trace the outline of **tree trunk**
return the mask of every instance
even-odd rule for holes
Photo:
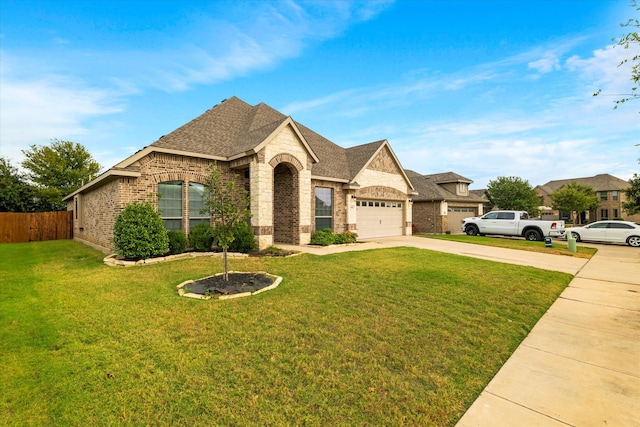
[[[228,275],[228,271],[227,252],[227,248],[223,248],[223,268],[224,272],[223,277],[225,281],[228,281],[229,280]]]

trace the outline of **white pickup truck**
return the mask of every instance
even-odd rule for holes
[[[558,220],[535,220],[529,219],[528,213],[524,211],[491,211],[483,216],[466,218],[462,222],[462,231],[471,236],[480,235],[494,235],[521,236],[531,241],[538,241],[547,236],[554,237],[562,237],[565,233],[565,225],[564,221]]]

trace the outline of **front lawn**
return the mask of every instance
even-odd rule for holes
[[[529,241],[523,238],[514,237],[490,236],[469,236],[462,234],[417,234],[414,236],[429,238],[490,246],[530,251],[535,252],[569,256],[589,259],[597,252],[596,248],[581,246],[577,246],[577,251],[573,252],[569,251],[567,242],[552,240],[553,247],[548,249],[543,241]]]
[[[103,254],[72,241],[0,245],[0,425],[167,425],[178,426],[241,425],[454,425],[571,279],[571,275],[410,248],[361,251],[319,257],[308,255],[285,258],[230,259],[230,269],[238,271],[265,271],[285,278],[278,288],[255,296],[225,301],[203,301],[178,297],[175,287],[184,280],[204,277],[221,271],[221,259],[198,258],[130,268],[109,267],[102,264]]]

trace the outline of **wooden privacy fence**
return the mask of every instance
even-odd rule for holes
[[[51,240],[68,239],[73,239],[73,211],[63,211],[61,212],[21,213],[10,213],[0,212],[0,243],[12,243]]]

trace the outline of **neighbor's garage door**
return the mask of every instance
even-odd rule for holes
[[[356,202],[357,208],[357,229],[358,237],[362,239],[367,238],[381,237],[402,235],[403,213],[402,202],[392,201],[381,201],[359,200]]]
[[[448,207],[448,230],[453,234],[458,234],[462,233],[461,228],[461,223],[463,219],[470,217],[476,216],[476,207]]]

